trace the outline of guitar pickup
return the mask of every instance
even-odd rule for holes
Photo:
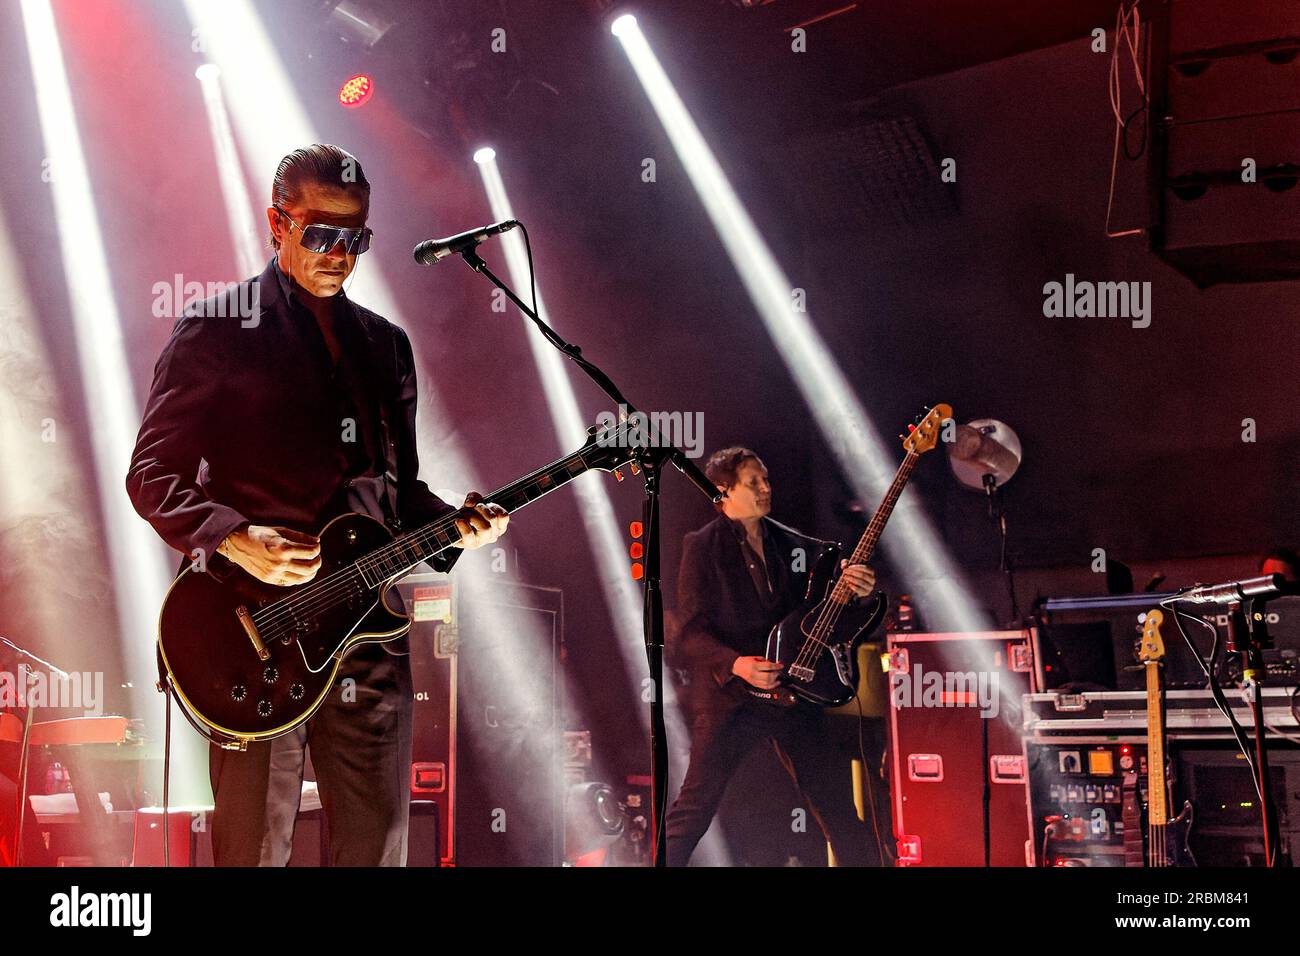
[[[814,669],[801,665],[790,666],[789,673],[791,677],[807,682],[812,680],[815,675]]]
[[[242,626],[250,640],[260,660],[264,661],[269,659],[270,654],[260,636],[247,606],[241,605],[236,609],[236,614]]]

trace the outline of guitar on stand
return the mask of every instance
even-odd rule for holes
[[[854,697],[858,684],[857,646],[877,627],[886,610],[886,597],[878,592],[856,605],[852,591],[839,574],[836,549],[828,547],[819,555],[811,571],[805,599],[770,630],[765,659],[784,665],[776,690],[746,689],[757,700],[789,707],[799,698],[824,706],[841,706]],[[941,403],[930,409],[901,441],[906,454],[882,502],[847,562],[852,565],[868,562],[919,458],[937,445],[944,422],[952,418],[952,407]]]
[[[1177,818],[1169,819],[1169,790],[1166,775],[1167,760],[1164,727],[1164,692],[1162,674],[1165,651],[1160,625],[1163,621],[1163,612],[1153,609],[1146,613],[1138,655],[1145,672],[1148,732],[1148,785],[1145,865],[1149,867],[1196,867],[1188,842],[1193,814],[1192,804],[1187,800]],[[1125,866],[1141,865],[1141,855],[1136,863],[1132,862],[1128,807],[1125,803]]]

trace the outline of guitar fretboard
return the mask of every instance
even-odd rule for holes
[[[1164,757],[1164,742],[1160,663],[1156,661],[1149,661],[1145,663],[1147,699],[1148,738],[1148,796],[1149,824],[1159,826],[1167,824],[1167,808]]]
[[[376,588],[392,578],[405,574],[422,562],[454,546],[462,537],[456,527],[456,514],[448,514],[414,531],[398,537],[391,543],[368,554],[328,576],[306,585],[296,594],[261,608],[252,618],[259,628],[272,620],[283,629],[285,621],[310,617],[314,610],[337,602],[340,596],[363,588]],[[510,514],[561,487],[590,469],[584,454],[589,447],[543,467],[485,496],[484,501],[499,504]]]
[[[453,546],[461,539],[456,527],[454,515],[449,515],[396,539],[389,545],[365,556],[357,562],[367,585],[373,587],[394,576],[407,572],[423,561],[435,556]],[[550,493],[588,470],[588,466],[579,452],[534,472],[485,496],[484,500],[498,504],[511,513]]]
[[[919,456],[915,452],[908,451],[883,499],[848,560],[849,564],[861,564],[870,560],[894,508],[908,481]],[[841,576],[832,590],[830,599],[841,604],[847,604],[853,597],[852,591]]]

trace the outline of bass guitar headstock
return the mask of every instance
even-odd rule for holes
[[[1163,613],[1157,609],[1147,611],[1143,625],[1143,630],[1138,649],[1139,660],[1144,664],[1162,661],[1165,655],[1165,648],[1160,630],[1160,626],[1163,621]]]
[[[933,449],[939,441],[944,422],[952,419],[952,410],[949,405],[940,403],[930,408],[910,429],[908,434],[903,437],[903,447],[909,452],[920,455]]]

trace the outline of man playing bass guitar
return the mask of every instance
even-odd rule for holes
[[[769,518],[772,492],[766,468],[754,452],[741,446],[715,452],[706,465],[706,475],[727,494],[718,507],[722,513],[706,526],[686,536],[678,589],[681,629],[679,651],[691,675],[692,718],[690,760],[683,786],[667,817],[667,865],[684,866],[711,823],[732,775],[752,748],[770,739],[832,848],[838,864],[852,866],[880,865],[879,848],[872,834],[856,814],[848,772],[837,775],[834,767],[842,762],[827,735],[823,709],[802,701],[782,707],[757,699],[751,690],[776,692],[782,667],[763,657],[769,629],[801,601],[808,584],[808,567],[827,543],[803,535]],[[868,565],[843,566],[842,576],[859,600],[873,593],[875,574]]]

